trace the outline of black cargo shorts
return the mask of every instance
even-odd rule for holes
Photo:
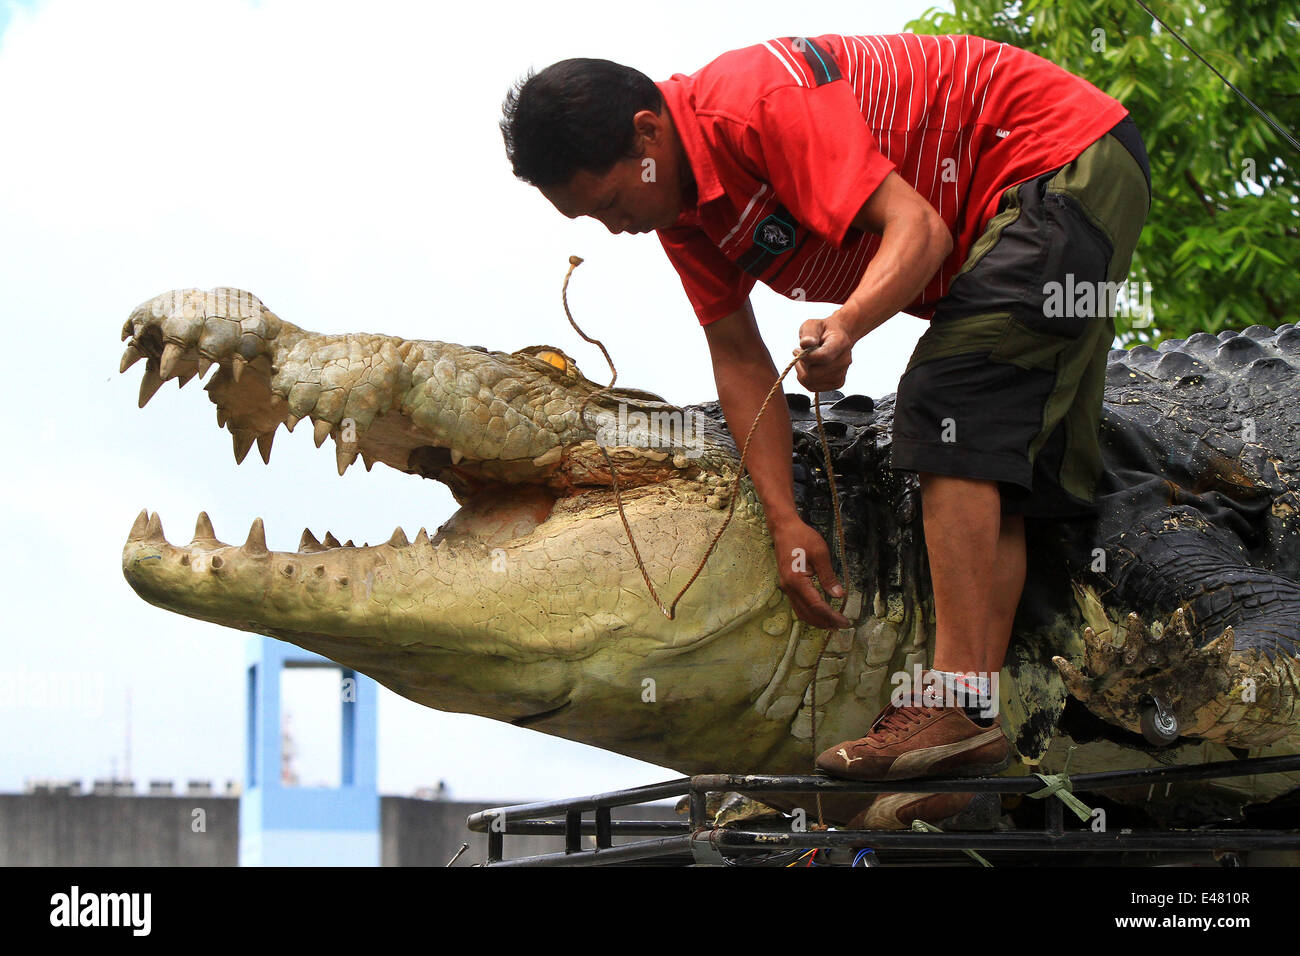
[[[999,481],[1003,512],[1038,517],[1059,517],[1092,513],[1095,487],[1102,468],[1098,431],[1107,359],[1114,337],[1113,296],[1126,282],[1133,252],[1150,206],[1150,175],[1146,152],[1134,123],[1127,117],[1067,165],[1004,191],[996,213],[974,245],[917,345],[898,387],[891,466],[896,469]]]

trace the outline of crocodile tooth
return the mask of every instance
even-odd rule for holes
[[[202,511],[197,515],[195,530],[191,545],[219,543],[216,538],[213,526],[207,513]]]
[[[131,319],[128,318],[124,323],[121,332],[121,340],[124,341],[131,337],[133,330],[133,325]]]
[[[206,375],[208,371],[213,364],[213,360],[200,353],[198,360],[198,367],[200,378]]]
[[[189,381],[193,379],[197,372],[196,368],[191,367],[188,371],[178,374],[177,378],[178,388],[183,388]]]
[[[128,536],[128,541],[135,541],[143,538],[149,523],[149,514],[146,508],[142,510],[135,520]]]
[[[234,355],[232,362],[232,376],[235,383],[239,383],[247,363],[241,355]]]
[[[410,544],[402,528],[399,525],[394,531],[388,542],[389,545],[395,547],[405,547]]]
[[[532,460],[532,464],[537,467],[544,467],[559,461],[562,455],[562,447],[557,444]]]
[[[323,540],[324,545],[328,548],[340,548],[342,546],[332,533],[327,531],[325,538]]]
[[[463,459],[465,457],[463,452],[453,447],[450,450],[450,460],[453,465],[459,464]]]
[[[154,362],[150,360],[146,367],[145,373],[140,386],[138,407],[143,408],[163,384],[163,380],[154,366]]]
[[[321,551],[325,549],[315,537],[310,530],[305,528],[302,534],[298,547],[298,552],[308,553],[312,553]]]
[[[414,543],[417,545],[427,545],[429,542],[429,537],[425,528],[421,527]]]
[[[258,517],[253,520],[246,542],[241,549],[244,553],[252,555],[268,554],[262,518]]]
[[[321,446],[330,433],[333,427],[330,422],[323,419],[315,420],[314,427],[314,441],[317,448]]]
[[[183,356],[183,349],[179,344],[169,342],[165,345],[160,362],[160,375],[164,380],[171,379],[177,364]]]
[[[144,353],[137,349],[133,343],[129,343],[123,353],[120,364],[120,372],[124,372],[132,366],[136,362],[143,357]]]
[[[358,455],[358,450],[353,446],[350,450],[340,443],[336,448],[336,458],[339,476],[343,476],[347,470],[356,459]]]
[[[296,416],[291,413],[286,418],[285,423],[288,431],[292,433],[297,423],[301,420],[299,416]]]
[[[216,415],[219,429],[227,424],[228,417],[225,411],[219,406],[216,408]]]
[[[355,545],[352,539],[348,539],[343,545],[343,547],[348,548],[355,548]]]
[[[275,435],[274,431],[257,436],[256,440],[260,454],[266,464],[269,464],[271,455],[272,445]]]
[[[242,463],[255,441],[255,435],[250,431],[246,431],[242,429],[237,429],[232,432],[235,459],[238,464]]]
[[[149,519],[144,534],[144,540],[149,541],[159,541],[166,544],[165,534],[162,527],[159,513],[155,512]]]
[[[370,472],[376,460],[363,452],[361,455],[366,472]]]

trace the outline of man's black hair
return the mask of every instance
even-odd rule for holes
[[[637,70],[603,59],[575,58],[558,62],[537,73],[531,71],[509,91],[503,103],[500,127],[515,177],[538,187],[565,185],[579,170],[603,175],[620,159],[635,155],[633,116],[641,110],[661,111],[664,99],[651,79]]]

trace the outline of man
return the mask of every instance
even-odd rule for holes
[[[1081,79],[1023,50],[974,37],[909,35],[781,38],[724,54],[695,73],[655,83],[637,71],[603,60],[566,60],[525,78],[506,97],[502,130],[516,176],[535,185],[566,217],[595,217],[614,233],[655,231],[680,277],[709,343],[720,401],[733,436],[742,441],[778,371],[756,329],[748,295],[756,280],[794,299],[839,304],[831,316],[802,324],[799,345],[817,347],[796,366],[804,388],[825,391],[842,386],[854,344],[900,310],[931,320],[898,386],[891,465],[918,473],[937,627],[927,693],[896,700],[874,720],[865,737],[829,748],[816,761],[824,772],[863,780],[994,773],[1009,765],[1009,747],[996,718],[996,677],[1005,656],[1026,571],[1023,518],[1089,514],[1101,465],[1097,434],[1105,360],[1115,332],[1108,308],[1059,310],[1060,292],[1095,284],[1103,297],[1124,280],[1151,197],[1145,149],[1124,107]],[[795,512],[791,466],[791,426],[783,402],[770,404],[751,441],[748,466],[773,538],[781,586],[801,619],[819,628],[850,624],[818,594],[813,577],[833,596],[842,596],[824,539]],[[915,818],[958,823],[973,801],[971,794],[883,795],[871,807],[868,826],[907,826]],[[811,572],[791,557],[806,554]]]

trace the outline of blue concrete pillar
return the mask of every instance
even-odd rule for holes
[[[378,686],[373,680],[308,651],[271,638],[254,635],[246,644],[247,683],[245,784],[240,803],[240,866],[377,866],[380,862],[380,821],[376,774],[377,708]],[[327,667],[339,670],[342,737],[340,787],[283,786],[280,779],[282,754],[280,678],[284,667]]]

